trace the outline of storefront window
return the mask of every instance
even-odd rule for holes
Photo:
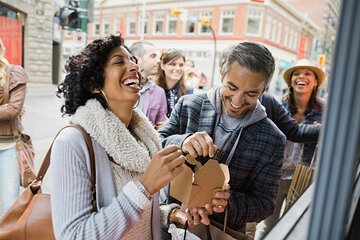
[[[6,48],[5,56],[12,64],[23,65],[23,23],[25,15],[12,9],[0,5],[0,36]]]

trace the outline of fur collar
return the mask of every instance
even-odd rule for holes
[[[105,150],[120,166],[130,171],[135,172],[143,173],[151,160],[151,157],[161,149],[160,138],[158,134],[142,112],[138,109],[134,109],[132,118],[128,129],[125,125],[113,112],[104,109],[98,101],[94,99],[91,99],[87,101],[86,105],[78,108],[72,120],[73,124],[80,124]],[[146,148],[142,147],[142,143]]]

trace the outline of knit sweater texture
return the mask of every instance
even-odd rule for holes
[[[154,229],[154,220],[158,223],[159,219],[152,219],[152,202],[139,190],[134,181],[138,180],[147,167],[153,155],[161,149],[158,135],[144,115],[138,110],[134,110],[131,122],[128,129],[112,112],[106,110],[95,100],[89,100],[85,106],[79,108],[72,119],[73,124],[79,124],[91,135],[94,149],[96,172],[96,191],[98,212],[92,212],[91,200],[92,198],[90,165],[89,154],[84,140],[80,132],[74,128],[65,128],[58,136],[54,142],[51,157],[51,171],[52,175],[51,196],[52,217],[55,235],[57,239],[130,239],[135,236],[141,239],[153,239],[159,229]],[[117,164],[112,164],[107,157],[108,153]],[[155,196],[152,200],[158,200]]]

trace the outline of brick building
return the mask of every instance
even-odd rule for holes
[[[218,57],[225,48],[238,42],[249,40],[265,44],[272,52],[276,60],[277,68],[270,86],[270,92],[280,96],[284,84],[281,77],[282,71],[290,66],[292,62],[304,57],[311,59],[314,47],[313,43],[319,27],[311,20],[297,11],[286,2],[282,0],[225,0],[219,1],[211,0],[126,0],[122,1],[110,0],[104,0],[95,6],[95,23],[89,24],[88,41],[107,34],[121,32],[125,38],[127,45],[142,39],[150,41],[160,48],[178,48],[183,50],[186,56],[195,60],[196,66],[210,79],[214,76],[214,85],[220,84],[220,80],[218,64]],[[211,27],[215,36],[215,40],[210,28],[202,25],[200,21],[204,16],[211,21]],[[170,9],[178,8],[182,13],[178,16],[172,15]],[[216,41],[216,54],[213,48]],[[215,55],[215,65],[213,60]]]
[[[54,28],[54,15],[56,11],[57,2],[63,2],[65,1],[42,0],[0,0],[0,35],[7,49],[6,56],[11,63],[22,65],[28,74],[32,82],[45,83],[52,83],[58,73],[58,66],[55,64],[53,68],[54,51],[58,51],[61,40],[61,33]]]

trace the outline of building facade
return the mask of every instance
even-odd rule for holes
[[[220,1],[210,0],[142,0],[123,1],[105,0],[95,6],[95,21],[88,28],[88,41],[113,33],[121,33],[129,46],[137,40],[146,40],[152,42],[159,48],[177,48],[183,50],[186,56],[195,60],[196,68],[200,69],[209,79],[209,86],[220,84],[220,76],[218,62],[220,54],[224,49],[241,41],[255,41],[266,45],[272,52],[276,60],[276,72],[270,86],[269,90],[276,95],[281,95],[281,91],[285,85],[281,77],[283,70],[291,66],[293,62],[300,58],[312,58],[313,44],[318,28],[314,22],[298,12],[283,0],[224,0]],[[205,18],[210,21],[210,28],[202,24],[200,20]]]
[[[6,57],[9,59],[10,63],[22,65],[28,74],[32,82],[45,83],[52,83],[53,69],[53,27],[54,5],[52,0],[0,0],[0,36],[3,40],[6,47]]]
[[[308,17],[318,24],[320,28],[318,40],[315,45],[314,51],[316,52],[314,54],[316,58],[320,55],[325,56],[324,66],[322,66],[325,71],[329,71],[334,45],[336,33],[336,29],[338,24],[339,18],[340,4],[340,0],[287,0],[290,5],[301,12],[308,14]]]

